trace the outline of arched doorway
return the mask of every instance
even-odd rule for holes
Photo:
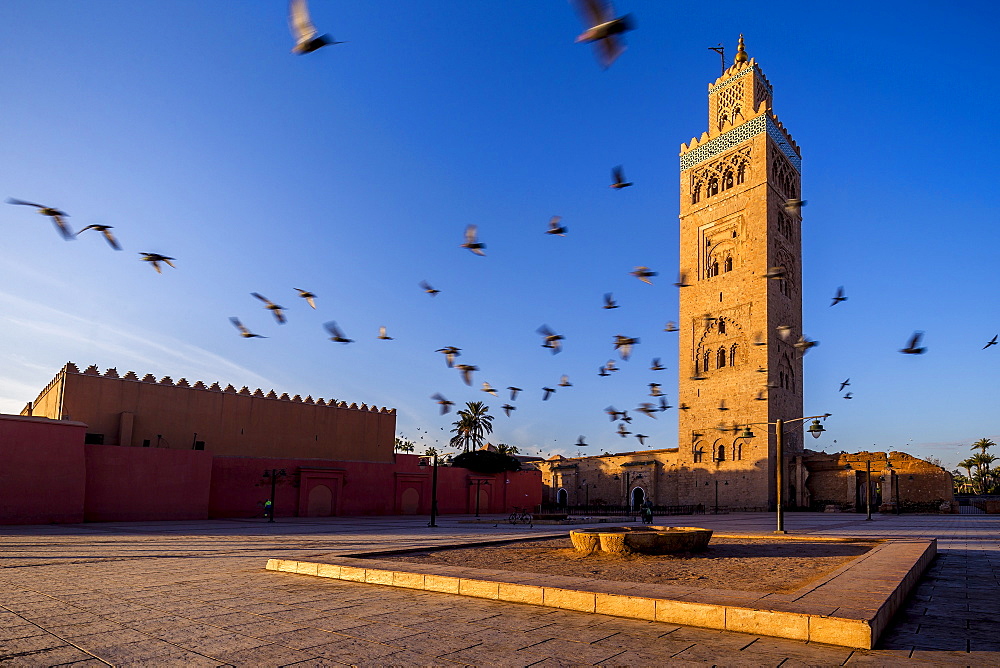
[[[403,515],[416,515],[419,509],[420,495],[417,489],[410,487],[403,491],[400,497],[400,510]]]
[[[645,500],[645,495],[644,491],[641,487],[637,487],[632,490],[631,497],[631,507],[634,509],[639,509],[642,505]]]
[[[568,492],[564,488],[560,488],[557,493],[556,498],[556,502],[558,506],[562,507],[566,507],[568,504]]]
[[[333,495],[332,491],[328,486],[321,484],[317,484],[309,492],[307,504],[307,516],[312,517],[330,517],[333,513]]]

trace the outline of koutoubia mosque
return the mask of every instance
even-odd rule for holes
[[[758,63],[747,55],[742,35],[733,64],[708,87],[708,130],[680,147],[680,216],[678,447],[581,458],[556,457],[540,464],[550,504],[585,505],[595,502],[636,505],[647,499],[660,506],[723,506],[735,509],[766,509],[775,507],[776,453],[775,421],[803,418],[801,214],[801,151],[774,111],[774,90]],[[856,506],[866,480],[865,460],[874,462],[873,493],[884,504],[894,504],[897,496],[932,504],[952,501],[950,477],[943,469],[900,452],[826,455],[803,449],[804,422],[793,422],[783,429],[785,504],[793,507]],[[753,425],[754,438],[744,438],[743,425]]]

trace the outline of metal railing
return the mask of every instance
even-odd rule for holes
[[[542,503],[541,508],[541,513],[567,513],[573,516],[624,516],[639,517],[642,508],[623,505],[592,504],[588,505],[562,505],[554,503]],[[653,516],[692,515],[706,514],[706,506],[700,505],[654,505],[652,509]]]

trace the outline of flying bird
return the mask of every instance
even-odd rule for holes
[[[926,352],[926,348],[918,346],[923,335],[923,331],[916,331],[912,336],[906,348],[900,350],[899,352],[906,354],[922,354]]]
[[[176,258],[169,257],[156,253],[140,252],[139,254],[145,256],[140,259],[151,263],[151,264],[158,274],[163,274],[159,263],[162,262],[174,268],[177,268],[171,263]]]
[[[628,337],[621,335],[615,335],[614,347],[618,350],[622,359],[627,361],[630,357],[634,345],[638,344],[640,340],[637,338]]]
[[[584,437],[581,435],[576,443],[577,448],[578,447],[586,447],[589,445],[585,443]]]
[[[793,345],[800,354],[803,355],[811,348],[820,345],[818,341],[810,340],[801,335],[799,338]]]
[[[297,288],[292,288],[298,292],[298,296],[306,300],[311,308],[316,309],[315,300],[316,295],[309,291]]]
[[[551,395],[551,394],[555,392],[555,388],[543,387],[543,401],[544,401],[548,400]]]
[[[572,385],[569,381],[567,375],[562,375],[561,379],[558,385],[558,386],[563,387],[571,387]]]
[[[660,358],[654,358],[651,366],[650,370],[654,371],[665,370],[665,367],[662,366],[660,362]]]
[[[439,393],[432,396],[431,398],[435,400],[441,407],[441,415],[447,414],[450,410],[450,408],[454,403],[446,399]]]
[[[471,386],[472,380],[472,373],[479,370],[477,366],[471,365],[460,364],[455,366],[460,372],[465,383],[467,385]]]
[[[839,390],[837,391],[842,391],[846,388],[844,387],[850,386],[850,378],[849,378],[844,381],[840,383]]]
[[[631,432],[627,431],[624,424],[619,424],[618,430],[617,433],[623,438],[627,437],[626,436],[631,434]]]
[[[507,388],[511,393],[510,397],[512,401],[517,399],[517,394],[521,391],[521,388],[512,386],[508,386]]]
[[[599,376],[604,377],[611,375],[607,372],[606,366],[602,365],[599,369]]]
[[[623,173],[623,167],[619,165],[612,169],[612,177],[613,181],[610,187],[614,189],[620,189],[632,186],[632,182],[626,182]]]
[[[647,266],[637,266],[634,270],[630,272],[630,275],[634,276],[646,284],[652,285],[652,283],[649,279],[658,275],[658,273],[650,270]]]
[[[506,416],[509,417],[512,410],[516,410],[516,407],[513,406],[509,404],[506,403],[501,407],[504,411]]]
[[[335,342],[347,344],[353,342],[353,340],[346,338],[344,334],[335,321],[329,321],[324,323],[324,327],[330,335],[330,340]]]
[[[429,285],[426,281],[421,281],[420,286],[426,293],[433,297],[441,291],[438,290]]]
[[[609,372],[615,372],[620,371],[616,364],[614,360],[608,360],[604,368]]]
[[[754,336],[753,345],[760,346],[767,345],[767,342],[765,341],[761,332],[757,332]],[[790,332],[790,327],[789,330]]]
[[[675,332],[679,331],[679,329],[676,322],[672,321],[668,321],[665,326],[663,332]]]
[[[853,394],[852,392],[848,392],[842,397],[845,399],[851,399],[853,398]]]
[[[624,412],[618,411],[612,406],[610,406],[603,410],[610,415],[610,421],[614,422],[617,420],[619,415],[624,415]]]
[[[560,224],[562,219],[562,216],[551,216],[549,223],[549,229],[544,233],[552,235],[565,236],[567,231],[566,227]]]
[[[63,238],[69,240],[75,238],[64,219],[70,215],[59,209],[12,198],[7,198],[7,203],[14,205],[20,205],[31,206],[37,209],[37,212],[50,218]]]
[[[289,6],[289,20],[291,31],[296,43],[292,50],[293,53],[302,54],[309,53],[328,45],[344,43],[336,41],[326,34],[320,35],[311,20],[305,0],[291,0]]]
[[[544,342],[542,345],[543,348],[548,348],[552,349],[553,355],[561,351],[561,342],[565,337],[556,334],[544,324],[535,331],[544,337]]]
[[[576,0],[575,3],[585,26],[585,30],[576,39],[576,43],[589,42],[594,44],[596,55],[602,66],[606,69],[618,58],[625,49],[624,43],[621,35],[626,32],[635,29],[630,14],[615,18],[611,3],[604,0]]]
[[[78,236],[83,232],[92,229],[96,230],[102,233],[108,244],[115,250],[123,250],[114,236],[110,231],[114,227],[108,225],[90,224],[78,231],[74,236]]]
[[[487,382],[483,382],[481,390],[494,396],[498,396],[495,389]]]
[[[639,434],[635,434],[640,443],[641,446],[644,446],[644,442],[647,437],[648,439],[648,435]]]
[[[832,300],[831,307],[839,303],[847,300],[847,298],[844,294],[844,290],[843,286],[839,286],[836,293]]]
[[[662,396],[662,393],[660,389],[661,385],[660,383],[649,383],[650,391],[650,396],[657,397]]]
[[[665,396],[660,396],[659,409],[662,413],[672,407]]]
[[[786,213],[796,216],[801,216],[801,208],[808,203],[800,199],[787,199],[784,205],[784,209]]]
[[[769,267],[767,271],[763,274],[762,278],[771,279],[784,279],[786,276],[786,269],[782,266],[777,266],[773,267]]]
[[[998,344],[998,335],[996,335],[983,347],[983,351],[984,350],[990,347]]]
[[[682,402],[678,407],[678,410],[683,410],[685,411],[690,410],[691,407]]]
[[[446,363],[449,368],[453,368],[455,357],[460,356],[460,349],[453,346],[449,346],[436,350],[435,352],[443,353],[446,358]]]
[[[639,405],[636,410],[651,418],[656,419],[655,413],[660,411],[651,403],[645,402]]]
[[[725,404],[725,399],[721,399],[719,405],[716,410],[723,411],[728,411],[729,409]]]
[[[259,293],[253,292],[252,296],[261,301],[265,304],[265,308],[271,312],[279,324],[285,324],[286,319],[283,313],[283,307],[273,302]]]
[[[460,247],[470,250],[471,252],[480,256],[485,256],[483,250],[486,246],[478,241],[477,236],[477,225],[471,224],[465,228],[465,242]]]
[[[387,336],[386,331],[386,326],[380,326],[379,329],[378,339],[383,340],[393,340],[393,337]]]
[[[674,285],[679,288],[684,288],[689,287],[692,285],[686,282],[686,272],[679,272],[678,277],[678,281]]]
[[[776,329],[779,335],[783,340],[787,341],[791,337],[792,333],[792,327],[788,325],[777,325]]]
[[[620,307],[613,298],[613,293],[605,293],[604,298],[604,302],[603,309],[615,309]]]
[[[756,397],[755,396],[755,400],[760,401],[765,401],[766,399],[764,390],[759,390]]]
[[[240,334],[243,338],[268,338],[261,335],[253,333],[247,328],[243,325],[239,319],[235,317],[230,317],[230,322],[239,330]]]

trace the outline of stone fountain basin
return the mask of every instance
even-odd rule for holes
[[[689,527],[642,526],[644,527],[614,527],[572,530],[570,534],[573,544],[577,551],[591,553],[600,551],[612,554],[665,554],[689,551],[698,551],[706,549],[713,532],[705,528]]]

